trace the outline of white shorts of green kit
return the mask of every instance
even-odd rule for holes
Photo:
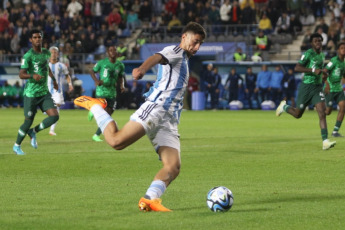
[[[160,146],[166,146],[176,148],[180,154],[180,143],[178,131],[178,120],[165,110],[162,106],[150,101],[145,101],[136,112],[131,115],[130,120],[138,122],[143,126],[149,139],[157,152]]]

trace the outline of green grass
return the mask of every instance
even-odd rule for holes
[[[344,188],[345,174],[345,139],[337,139],[336,147],[328,151],[323,151],[317,115],[314,111],[307,111],[301,119],[297,120],[285,114],[277,119],[273,111],[183,111],[179,131],[181,138],[182,166],[180,175],[169,187],[162,198],[165,206],[174,210],[172,213],[141,213],[137,207],[137,201],[143,196],[153,177],[161,166],[153,149],[146,137],[123,151],[115,151],[106,144],[92,142],[91,137],[96,129],[96,122],[88,122],[86,110],[63,110],[56,131],[59,136],[53,137],[48,135],[48,129],[37,134],[39,147],[36,151],[29,145],[29,138],[25,139],[21,147],[28,155],[18,157],[12,153],[12,147],[16,139],[17,131],[23,120],[23,109],[1,109],[0,114],[0,229],[60,229],[242,229],[342,229],[345,224],[345,192]],[[206,207],[206,194],[212,187],[222,185],[231,189],[234,195],[234,205],[228,213],[213,213]],[[120,126],[124,125],[133,111],[116,111],[114,116]],[[329,133],[335,125],[336,110],[328,119]],[[39,113],[36,118],[34,124],[38,124],[45,116]]]

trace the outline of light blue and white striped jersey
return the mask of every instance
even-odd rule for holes
[[[57,92],[62,94],[63,90],[62,86],[63,80],[69,73],[67,68],[66,65],[60,62],[54,63],[56,64],[49,63],[49,66],[57,82],[59,88]],[[51,78],[52,77],[48,77],[48,88],[50,93],[52,94],[57,91],[53,88],[53,82]]]
[[[188,61],[189,59],[186,52],[178,46],[167,46],[161,51],[157,53],[161,55],[169,62],[164,65],[159,64],[157,78],[155,82],[148,92],[143,95],[150,101],[156,103],[159,105],[163,106],[164,109],[170,113],[179,121],[181,110],[182,112],[184,94],[188,83],[189,75]]]

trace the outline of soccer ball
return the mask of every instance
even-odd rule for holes
[[[227,188],[223,186],[213,187],[208,193],[207,196],[207,205],[211,211],[216,212],[224,212],[229,211],[233,204],[233,195],[231,191]]]

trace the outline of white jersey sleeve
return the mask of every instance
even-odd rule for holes
[[[158,53],[166,59],[168,63],[164,65],[159,65],[158,69],[157,78],[155,82],[148,92],[144,95],[148,100],[156,103],[162,106],[167,111],[173,115],[177,119],[179,119],[182,110],[183,104],[183,99],[188,82],[189,74],[188,61],[188,57],[186,53],[183,49],[178,46],[168,46]]]

